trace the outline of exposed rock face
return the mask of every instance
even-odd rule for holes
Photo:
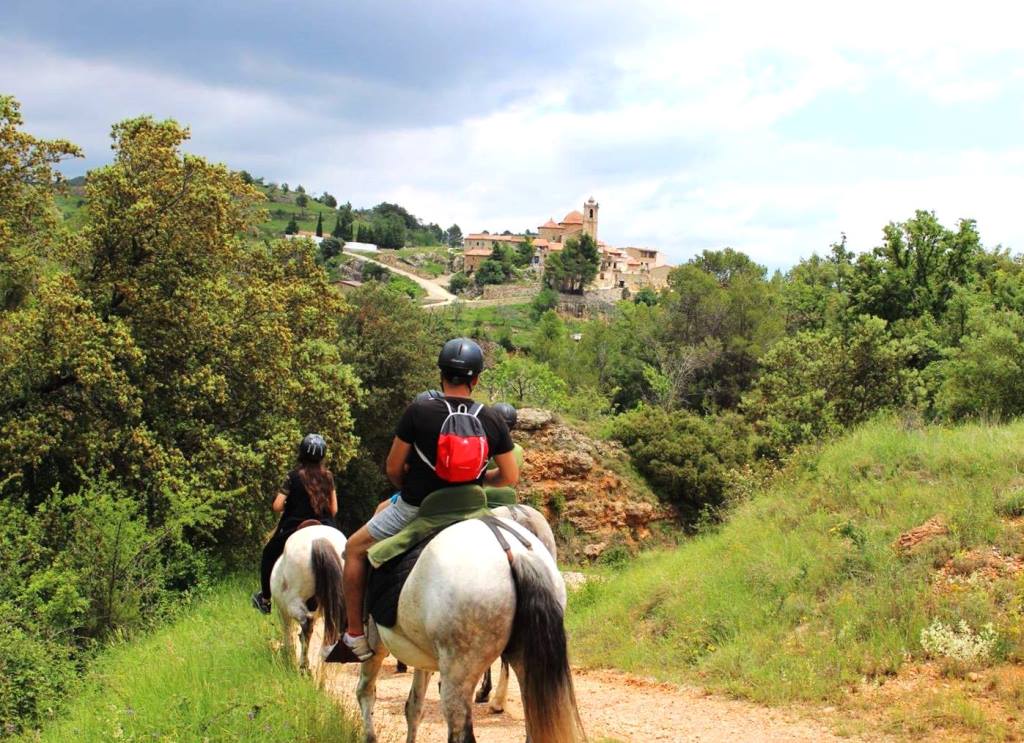
[[[521,502],[533,504],[545,512],[553,527],[561,550],[572,559],[597,559],[612,543],[635,547],[653,536],[651,527],[656,522],[674,519],[674,513],[664,506],[640,483],[634,483],[617,473],[628,471],[628,456],[618,444],[594,439],[564,424],[551,411],[523,408],[518,411],[518,423],[513,437],[524,447],[525,465],[517,491]]]

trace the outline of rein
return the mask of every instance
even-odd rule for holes
[[[513,563],[513,555],[510,544],[501,532],[503,530],[511,534],[527,549],[532,550],[533,548],[532,543],[519,532],[492,515],[485,515],[478,518],[489,527],[501,547],[505,553],[510,565]]]

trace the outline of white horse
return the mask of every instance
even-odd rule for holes
[[[548,521],[542,513],[528,505],[517,504],[513,506],[502,506],[491,509],[494,515],[501,518],[509,518],[525,527],[539,539],[557,563],[557,549],[554,536]],[[503,712],[507,695],[509,676],[509,663],[502,658],[498,683],[494,690],[494,694],[491,698],[492,680],[490,666],[485,670],[481,684],[474,701],[480,704],[490,701],[489,710],[495,714]]]
[[[428,544],[410,574],[399,597],[397,624],[391,628],[379,627],[381,642],[372,658],[361,665],[357,694],[368,743],[377,741],[373,725],[376,679],[387,650],[416,671],[405,709],[408,728],[407,743],[413,743],[422,715],[424,697],[431,673],[440,671],[441,702],[448,728],[448,743],[475,742],[472,723],[472,693],[477,679],[500,654],[510,662],[520,682],[528,739],[538,743],[575,743],[584,739],[569,667],[563,619],[566,589],[551,553],[539,546],[533,535],[507,518],[499,521],[537,548],[528,548],[506,533],[509,551],[505,553],[489,527],[481,520],[471,519],[447,528]]]
[[[274,565],[271,576],[272,603],[277,606],[284,630],[285,646],[289,659],[294,659],[295,623],[298,623],[301,648],[299,668],[307,671],[309,667],[308,655],[309,645],[317,610],[322,614],[324,621],[324,646],[336,643],[345,620],[342,592],[342,559],[347,539],[336,529],[322,524],[299,529],[287,539],[282,555]],[[315,607],[310,603],[315,598]]]

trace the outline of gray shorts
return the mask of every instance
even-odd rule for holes
[[[396,534],[412,521],[418,514],[419,508],[405,503],[400,496],[395,502],[372,517],[367,524],[367,528],[371,537],[375,541],[379,541]]]

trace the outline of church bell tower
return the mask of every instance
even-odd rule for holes
[[[598,238],[597,236],[599,204],[591,196],[584,205],[583,212],[583,231],[591,236],[596,242]]]

